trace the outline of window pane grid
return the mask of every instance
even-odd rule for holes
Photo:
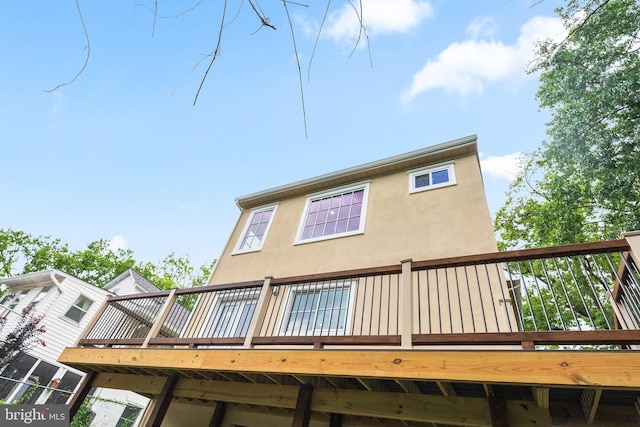
[[[336,333],[345,329],[350,289],[350,285],[322,285],[322,287],[304,288],[294,291],[292,304],[286,328],[286,334],[301,335]]]
[[[360,226],[360,222],[364,189],[359,189],[334,195],[311,201],[302,234],[302,239],[316,238],[324,236],[328,236],[358,230]]]
[[[240,250],[256,249],[260,247],[272,217],[275,207],[271,207],[262,211],[254,212],[252,215],[248,226],[243,236],[240,244],[238,248]]]

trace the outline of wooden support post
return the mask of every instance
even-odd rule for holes
[[[522,341],[521,344],[523,350],[535,350],[535,345],[533,341]]]
[[[331,413],[330,416],[330,422],[329,427],[342,427],[342,415],[340,414]]]
[[[210,422],[209,427],[221,427],[223,422],[226,410],[226,402],[222,401],[218,401],[216,404],[213,415]]]
[[[310,384],[302,384],[299,389],[292,423],[292,427],[308,427],[309,425],[311,413],[311,404],[313,388]]]
[[[547,409],[549,408],[549,395],[550,389],[547,387],[532,387],[532,392],[533,400],[535,401],[538,408]]]
[[[176,299],[175,293],[177,289],[173,288],[170,292],[161,310],[159,316],[155,320],[141,347],[146,349],[150,340],[158,335]]]
[[[88,371],[82,380],[76,392],[73,396],[69,404],[69,411],[70,418],[72,421],[86,398],[91,388],[97,372],[93,371]]]
[[[492,426],[495,427],[510,427],[510,423],[506,401],[504,398],[500,398],[493,396],[489,396],[488,399],[491,418]]]
[[[145,427],[160,427],[172,400],[173,391],[178,380],[178,377],[175,373],[167,378],[160,394],[155,400],[152,411],[149,417]]]
[[[400,261],[402,265],[402,285],[400,289],[400,307],[401,315],[400,319],[401,341],[401,348],[412,348],[413,309],[413,298],[412,273],[411,268],[412,260],[410,259]]]
[[[271,287],[270,283],[273,278],[272,276],[266,276],[257,302],[255,310],[245,336],[244,347],[251,348],[253,347],[252,342],[253,338],[256,334],[258,328],[262,323],[264,316],[266,315],[269,298],[269,294],[271,291]]]
[[[581,401],[586,420],[588,424],[592,424],[594,420],[599,403],[600,398],[602,394],[602,388],[598,388],[594,389],[584,389],[581,397]]]

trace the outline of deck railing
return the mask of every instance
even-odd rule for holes
[[[287,278],[268,278],[256,281],[109,298],[79,342],[80,346],[163,346],[196,347],[291,345],[313,345],[317,347],[334,345],[410,347],[464,345],[517,345],[529,349],[544,346],[589,346],[600,349],[631,348],[640,344],[640,271],[632,259],[627,239],[423,261],[406,260],[399,265]]]

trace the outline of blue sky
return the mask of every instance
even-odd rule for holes
[[[221,40],[221,53],[211,70],[195,107],[192,103],[217,40],[223,1],[158,1],[160,16],[174,16],[198,3],[194,10],[175,18],[157,18],[138,2],[79,1],[89,38],[89,60],[85,71],[71,84],[49,93],[45,91],[72,79],[86,61],[87,43],[74,1],[7,0],[0,3],[0,179],[3,197],[0,227],[60,238],[76,250],[101,237],[132,250],[139,261],[158,262],[171,252],[189,256],[196,266],[219,256],[238,217],[235,197],[477,133],[486,191],[492,213],[502,205],[518,153],[533,151],[544,139],[548,113],[539,110],[535,96],[538,85],[537,76],[524,73],[536,39],[558,35],[562,29],[552,10],[559,2],[552,0],[363,0],[363,16],[370,42],[353,49],[358,28],[353,9],[344,2],[333,0],[310,66],[310,60],[326,1],[288,4],[302,69],[307,128],[305,133],[297,68],[286,11],[280,1],[260,1],[262,10],[276,30],[261,28],[249,2],[227,2],[227,24]]]

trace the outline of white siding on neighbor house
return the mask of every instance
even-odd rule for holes
[[[15,308],[14,312],[21,313],[23,308],[27,307],[45,286],[52,286],[46,296],[34,309],[34,314],[45,314],[39,325],[45,325],[46,332],[40,336],[45,342],[47,346],[35,345],[28,352],[34,356],[44,360],[55,361],[65,347],[73,346],[88,323],[106,298],[108,293],[102,289],[76,281],[72,284],[71,279],[65,279],[60,284],[60,289],[53,282],[40,284],[29,292]],[[79,323],[64,316],[81,294],[94,301],[89,310]]]
[[[137,286],[134,278],[129,275],[124,279],[114,286],[109,289],[109,291],[116,295],[129,295],[141,293],[145,292],[138,287]]]

